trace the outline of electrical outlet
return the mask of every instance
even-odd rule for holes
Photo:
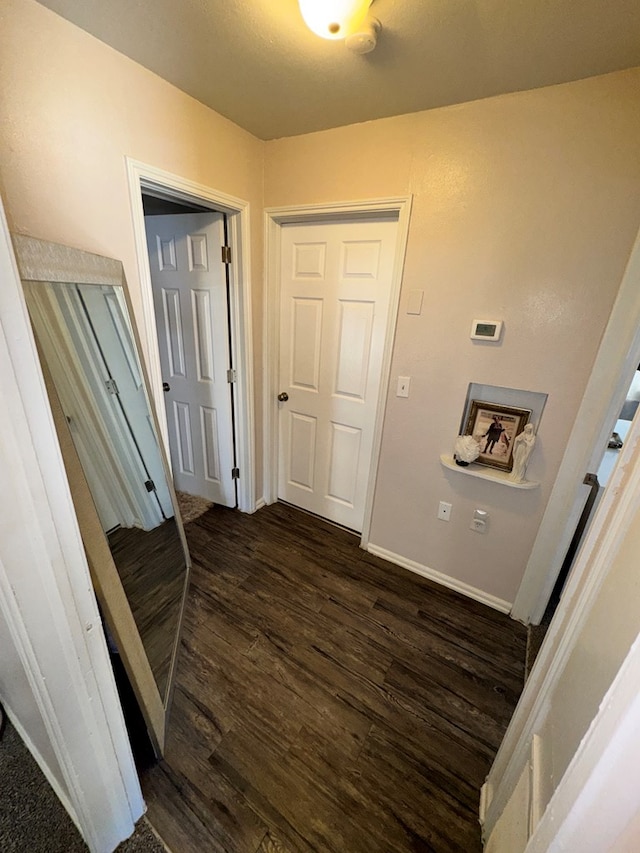
[[[476,508],[470,525],[470,529],[476,532],[483,533],[483,534],[487,532],[487,524],[489,517],[488,511]]]
[[[437,518],[441,520],[448,522],[450,521],[451,514],[452,508],[452,504],[444,501],[440,501],[439,506]]]

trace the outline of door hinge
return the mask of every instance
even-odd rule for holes
[[[110,394],[114,395],[118,395],[119,391],[115,379],[109,379],[104,381],[107,389]]]
[[[232,468],[232,470],[231,475],[233,480],[235,480],[239,479],[240,475],[239,468],[235,467],[236,468]]]
[[[229,383],[233,383],[237,381],[237,373],[235,369],[228,369],[227,372],[227,382]]]
[[[148,492],[152,492],[156,490],[155,484],[154,484],[153,480],[149,479],[149,480],[145,481],[145,487]]]
[[[231,250],[230,246],[221,246],[222,258],[222,262],[225,264],[231,264]]]

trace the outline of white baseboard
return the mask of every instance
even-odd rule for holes
[[[264,507],[267,505],[264,496],[256,501],[255,506],[254,512],[255,512]]]
[[[66,792],[45,761],[37,748],[15,714],[5,703],[4,708],[6,714],[9,720],[43,773],[49,784],[67,812],[82,836],[82,833],[76,812],[71,803]]]
[[[534,734],[532,738],[530,758],[530,797],[529,820],[529,837],[533,834],[540,821],[545,809],[545,805],[543,801],[542,762],[542,742],[539,734]]]
[[[509,602],[501,599],[452,577],[439,572],[421,564],[373,544],[368,544],[366,550],[370,553],[453,590],[506,614],[510,613],[513,605]]]
[[[479,822],[482,828],[485,822],[486,812],[491,799],[490,785],[487,778],[481,788],[480,794],[479,811]]]

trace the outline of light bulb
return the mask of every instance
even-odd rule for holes
[[[325,39],[343,39],[356,29],[366,19],[371,0],[299,0],[299,5],[302,16],[306,24],[312,32]]]

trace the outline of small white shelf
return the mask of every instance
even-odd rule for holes
[[[442,454],[440,460],[442,466],[465,475],[474,477],[499,483],[506,486],[517,489],[531,490],[539,487],[539,482],[531,481],[515,482],[509,479],[509,473],[500,470],[478,465],[472,463],[468,466],[461,466],[456,463],[452,456]]]

